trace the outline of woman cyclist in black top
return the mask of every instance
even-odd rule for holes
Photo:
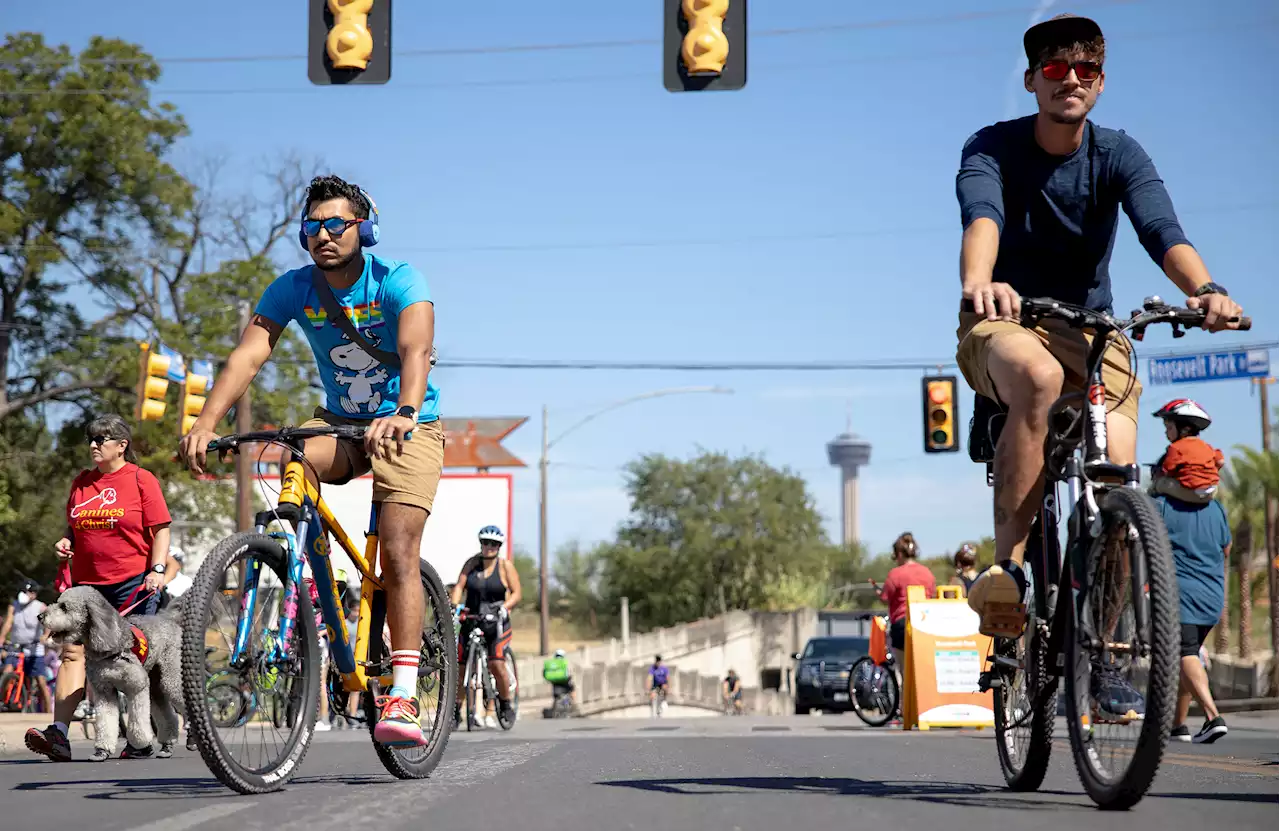
[[[462,606],[476,618],[464,621],[458,638],[459,664],[465,660],[463,649],[472,628],[479,626],[485,637],[489,668],[496,681],[503,719],[511,718],[509,683],[504,656],[512,636],[508,613],[523,597],[515,565],[499,556],[504,539],[501,529],[490,524],[479,531],[480,552],[465,563],[451,592],[451,602],[456,607]],[[460,671],[454,722],[459,721],[464,679]],[[497,614],[497,622],[486,622],[479,616]]]

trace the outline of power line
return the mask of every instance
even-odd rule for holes
[[[414,253],[466,253],[539,252],[577,250],[610,250],[632,248],[692,247],[726,245],[752,245],[800,242],[814,242],[907,235],[919,235],[957,232],[958,225],[939,225],[791,234],[756,234],[737,236],[673,239],[627,240],[600,242],[501,243],[495,244],[439,246],[397,246],[396,251]],[[1260,210],[1276,210],[1280,204],[1273,201],[1259,201],[1193,208],[1178,211],[1180,216],[1227,213]],[[40,243],[28,243],[5,250],[0,248],[0,255],[14,256],[6,252],[18,249],[33,250],[64,251],[60,247]]]
[[[830,32],[867,30],[961,23],[1039,12],[1039,7],[987,10],[923,17],[899,18],[768,29],[750,32],[750,39],[818,34]],[[538,44],[520,44],[399,50],[393,53],[393,58],[440,57],[628,48],[661,44],[661,38],[632,38]],[[73,58],[32,59],[18,62],[0,63],[0,67],[23,69],[42,64],[80,63],[122,66],[132,64],[155,62],[162,64],[212,64],[299,61],[307,61],[307,54],[287,54],[113,58],[91,58],[80,60]],[[1148,0],[1089,0],[1077,3],[1076,7],[1104,7],[1142,3]]]
[[[0,98],[47,95],[71,96],[112,95],[124,100],[150,97],[252,95],[323,95],[335,87],[302,85],[278,87],[230,87],[172,88],[163,86],[122,89],[27,89],[0,91]],[[596,73],[536,78],[469,79],[431,82],[400,82],[380,88],[389,92],[429,90],[537,87],[605,82],[652,80],[655,73],[649,72]],[[871,63],[921,63],[949,57],[972,57],[974,49],[936,51],[926,54],[910,53],[886,54],[804,62],[752,63],[753,71],[771,74],[798,73],[814,74],[816,70]],[[1276,25],[1274,20],[1257,20],[1225,26],[1173,29],[1154,32],[1147,30],[1130,34],[1122,32],[1111,36],[1130,42],[1190,35],[1202,36],[1213,32],[1255,31],[1262,27]],[[379,88],[359,87],[362,95],[378,92]]]

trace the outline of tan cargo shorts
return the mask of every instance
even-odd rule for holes
[[[442,422],[438,420],[420,423],[412,433],[411,439],[403,444],[403,454],[397,455],[393,449],[389,457],[384,459],[371,458],[365,451],[362,443],[340,439],[339,444],[346,452],[353,473],[341,482],[330,483],[341,485],[372,470],[373,480],[372,502],[405,504],[419,507],[430,513],[442,473],[445,440]],[[369,425],[369,419],[351,419],[336,415],[322,408],[317,408],[312,419],[305,422],[301,427],[313,427],[327,425]]]
[[[975,392],[996,401],[1000,400],[986,368],[990,348],[995,339],[1015,333],[1025,333],[1040,340],[1043,345],[1064,368],[1064,392],[1083,391],[1088,382],[1086,363],[1094,335],[1072,328],[1060,321],[1044,320],[1036,328],[1026,328],[1016,321],[1002,320],[992,321],[971,312],[961,312],[959,317],[957,363],[961,372]],[[1142,386],[1131,370],[1129,345],[1123,339],[1115,338],[1104,352],[1102,374],[1109,411],[1115,411],[1137,423]],[[1131,381],[1133,387],[1125,397]]]

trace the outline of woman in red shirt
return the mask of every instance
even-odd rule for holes
[[[905,645],[905,627],[907,612],[907,587],[914,585],[924,586],[927,597],[933,597],[936,586],[935,578],[930,570],[917,561],[918,550],[913,535],[909,532],[901,535],[894,543],[893,554],[898,565],[889,572],[880,595],[889,605],[890,629],[890,645],[899,667],[903,666],[902,662]]]
[[[67,504],[68,532],[55,546],[60,561],[70,561],[72,585],[91,585],[122,613],[133,605],[132,614],[154,614],[163,585],[170,541],[170,515],[156,476],[138,467],[129,425],[116,414],[95,417],[86,430],[95,467],[81,472],[74,480]],[[70,761],[67,727],[85,694],[84,646],[67,643],[62,650],[62,663],[57,679],[55,697],[55,723],[43,731],[32,729],[26,735],[27,747],[56,761]]]

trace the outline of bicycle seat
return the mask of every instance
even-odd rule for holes
[[[1007,409],[999,402],[981,395],[975,395],[973,416],[971,417],[968,447],[971,460],[976,463],[990,464],[994,459],[996,446],[1007,415]]]

